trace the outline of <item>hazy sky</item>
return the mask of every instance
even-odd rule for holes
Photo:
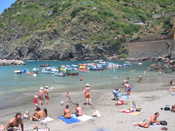
[[[5,9],[11,6],[11,4],[15,2],[17,0],[0,0],[0,12],[1,14],[4,10]]]

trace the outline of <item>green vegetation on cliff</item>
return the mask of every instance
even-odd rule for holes
[[[108,56],[117,54],[123,56],[127,53],[121,43],[132,40],[139,39],[152,35],[160,37],[169,34],[173,25],[173,17],[175,14],[175,0],[18,0],[0,16],[0,47],[4,47],[2,56],[11,57],[35,59],[61,59],[61,55],[64,60],[65,52],[69,52],[65,57],[79,57],[75,54],[83,55],[91,58],[95,53],[97,56],[106,55]],[[72,46],[78,44],[83,46],[83,48],[90,45],[89,51],[80,51],[82,52],[73,51]],[[41,52],[53,51],[55,52],[48,57],[44,57],[47,53],[41,55]],[[18,49],[24,47],[28,48],[20,53]],[[58,52],[64,52],[64,53],[60,54],[55,53]],[[89,56],[88,56],[89,53],[93,53]]]

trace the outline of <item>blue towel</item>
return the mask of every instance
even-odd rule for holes
[[[67,118],[63,118],[65,117],[61,116],[57,118],[63,121],[67,124],[77,123],[81,121],[79,120],[78,119],[73,117],[69,119]]]

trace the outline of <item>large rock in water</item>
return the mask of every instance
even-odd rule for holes
[[[24,65],[25,64],[24,61],[20,60],[12,60],[0,59],[0,66],[14,65]]]

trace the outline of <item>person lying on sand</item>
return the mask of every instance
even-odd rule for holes
[[[15,117],[10,120],[7,124],[6,127],[7,131],[16,131],[15,127],[16,128],[18,128],[22,131],[24,131],[24,126],[22,120],[22,114],[20,113],[16,113]]]
[[[68,106],[67,104],[64,110],[64,117],[70,119],[72,116],[72,114],[69,108],[69,104]]]
[[[148,120],[137,124],[134,126],[144,127],[142,128],[147,128],[151,125],[155,124],[160,125],[160,121],[157,120],[160,115],[160,114],[161,113],[157,112],[155,113],[151,116],[150,116]]]
[[[81,107],[80,108],[79,104],[76,104],[75,112],[76,116],[82,116],[83,115],[83,111]]]
[[[31,119],[33,120],[31,121],[38,121],[43,119],[47,117],[48,116],[47,109],[43,109],[42,111],[39,107],[37,107],[34,114],[33,115]]]
[[[137,108],[136,103],[133,101],[132,100],[130,107],[128,109],[122,110],[121,111],[121,112],[126,113],[139,112],[141,111],[141,108]]]

